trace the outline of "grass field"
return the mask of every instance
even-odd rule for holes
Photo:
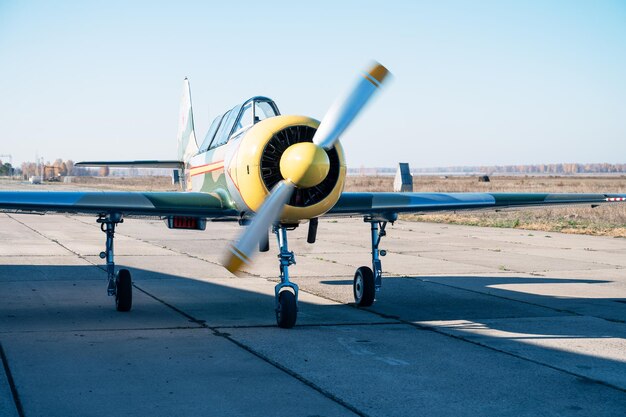
[[[144,191],[179,191],[180,187],[172,184],[172,178],[168,176],[155,176],[151,177],[72,177],[71,184],[83,187],[91,187],[99,189],[104,189],[120,191],[127,191],[131,190]]]
[[[626,204],[615,203],[600,206],[593,209],[587,206],[554,207],[541,209],[531,209],[500,212],[484,211],[421,215],[403,215],[402,219],[414,221],[511,228],[620,237],[626,237]],[[588,176],[492,176],[489,183],[479,183],[476,176],[463,176],[444,178],[436,176],[414,176],[414,192],[521,192],[626,193],[626,176]],[[174,191],[179,188],[171,184],[171,177],[73,177],[71,183],[47,183],[36,186],[22,183],[18,188],[15,181],[0,181],[0,189],[41,189],[54,190],[93,189],[158,191]],[[345,191],[393,191],[393,176],[348,176]]]

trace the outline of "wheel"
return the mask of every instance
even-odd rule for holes
[[[371,269],[365,265],[357,269],[354,277],[353,286],[353,291],[355,302],[358,306],[365,307],[371,306],[374,302],[375,298],[375,286],[374,275]]]
[[[116,292],[115,299],[116,307],[117,311],[127,312],[131,310],[132,304],[132,283],[131,276],[130,272],[126,269],[120,269],[116,277]]]
[[[297,307],[295,295],[289,290],[284,290],[279,293],[278,300],[278,307],[276,311],[276,315],[277,325],[282,328],[291,328],[295,325],[297,317]]]

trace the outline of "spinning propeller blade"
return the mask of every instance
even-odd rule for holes
[[[378,63],[374,63],[371,68],[361,74],[361,77],[351,91],[347,95],[336,100],[324,117],[313,139],[315,144],[325,149],[331,149],[340,136],[356,117],[360,111],[382,84],[389,74],[389,71],[382,65]]]
[[[235,274],[239,271],[244,264],[249,264],[252,256],[257,251],[259,242],[264,239],[270,226],[277,221],[285,205],[291,196],[295,186],[290,181],[284,180],[277,184],[262,205],[251,223],[244,231],[237,242],[229,247],[229,250],[223,264],[229,271]]]
[[[253,255],[256,251],[260,241],[265,238],[268,228],[278,221],[285,205],[290,199],[295,187],[304,188],[316,186],[328,175],[329,163],[325,150],[331,149],[335,144],[340,136],[351,123],[389,74],[388,70],[379,63],[374,63],[362,76],[348,95],[336,101],[331,107],[323,119],[313,139],[313,143],[299,143],[291,146],[286,150],[281,158],[280,167],[282,175],[285,179],[277,184],[259,209],[252,221],[235,244],[231,245],[223,264],[231,272],[236,274],[244,264],[249,264]]]

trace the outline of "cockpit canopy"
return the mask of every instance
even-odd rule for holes
[[[279,115],[279,111],[274,101],[266,97],[257,96],[249,99],[243,103],[237,105],[227,112],[216,117],[213,121],[199,149],[199,153],[221,146],[227,143],[232,137],[236,137],[261,120]]]

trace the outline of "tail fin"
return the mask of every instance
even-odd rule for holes
[[[177,137],[178,145],[178,158],[180,161],[187,162],[196,154],[199,148],[196,140],[194,128],[192,107],[189,82],[187,78],[185,78],[183,86],[183,92],[180,105],[179,125]]]

